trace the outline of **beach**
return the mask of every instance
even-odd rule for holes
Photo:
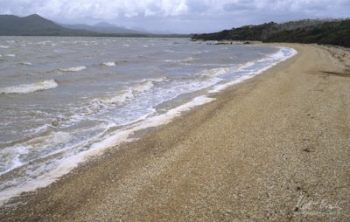
[[[273,67],[262,74],[213,95],[216,100],[187,112],[170,123],[144,132],[141,139],[108,150],[100,157],[83,164],[56,182],[49,186],[16,198],[0,209],[0,221],[7,221],[350,221],[350,170],[349,166],[350,152],[350,52],[339,48],[313,45],[282,44],[298,50],[298,55]]]

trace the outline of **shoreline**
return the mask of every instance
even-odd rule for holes
[[[147,132],[147,128],[155,128],[168,123],[185,112],[192,110],[192,109],[205,104],[214,100],[215,95],[229,87],[240,83],[256,76],[276,65],[298,54],[294,49],[285,47],[269,46],[277,51],[266,55],[262,58],[243,63],[239,66],[230,71],[224,70],[230,73],[241,73],[238,78],[229,80],[223,83],[217,83],[209,88],[206,93],[202,93],[190,99],[178,104],[172,108],[168,109],[163,113],[145,118],[141,117],[138,121],[128,124],[102,138],[98,141],[90,144],[90,149],[68,157],[62,158],[61,164],[57,164],[54,170],[50,170],[40,175],[39,179],[27,180],[21,184],[16,184],[8,189],[5,189],[0,192],[0,207],[10,199],[17,196],[25,192],[32,192],[39,188],[43,188],[58,180],[64,175],[68,174],[72,170],[82,164],[87,160],[103,154],[106,149],[110,149],[126,142],[130,142],[140,138],[140,131]],[[8,177],[11,181],[12,174],[16,176],[16,172],[3,176],[5,184]],[[33,89],[33,83],[28,85],[22,85],[16,88],[21,88],[29,86]],[[218,72],[216,68],[208,70]],[[9,87],[10,90],[17,87]],[[233,69],[233,65],[232,67],[227,69]],[[70,68],[75,69],[76,67]]]
[[[317,114],[312,112],[302,117],[298,116],[298,108],[289,114],[287,109],[293,109],[286,99],[296,102],[303,111],[307,105],[309,110],[315,111],[309,103],[310,98],[320,99],[316,95],[306,95],[305,89],[316,89],[316,81],[321,84],[318,93],[330,89],[320,83],[331,78],[342,78],[334,80],[341,89],[343,103],[349,108],[349,96],[344,92],[344,76],[334,74],[343,72],[348,66],[333,56],[342,54],[340,49],[325,49],[319,46],[307,45],[281,44],[296,49],[300,52],[296,56],[273,67],[263,73],[216,94],[215,101],[196,108],[175,119],[169,124],[160,126],[147,132],[140,140],[122,145],[116,149],[110,149],[103,156],[83,164],[50,186],[15,198],[14,201],[25,200],[27,204],[6,208],[0,208],[0,215],[5,221],[65,220],[85,220],[118,218],[122,220],[145,220],[204,219],[212,220],[219,219],[231,219],[248,220],[273,218],[284,220],[283,214],[295,219],[300,218],[318,219],[325,215],[317,211],[312,214],[303,214],[303,210],[322,203],[312,200],[300,206],[300,196],[307,200],[313,194],[300,182],[294,182],[296,187],[288,189],[291,195],[283,195],[281,190],[274,191],[279,195],[261,196],[263,200],[280,196],[284,198],[274,201],[280,204],[280,212],[271,212],[262,205],[260,195],[278,184],[285,186],[288,178],[288,157],[297,162],[299,167],[306,165],[297,158],[309,160],[317,148],[304,145],[314,138],[314,134],[310,138],[300,139],[304,133],[308,134],[307,128],[302,122],[316,120]],[[345,210],[343,201],[336,206],[326,198],[324,211],[340,211],[335,214],[345,220],[349,212],[340,213]],[[279,177],[271,177],[282,183],[267,184],[268,172]],[[282,169],[284,175],[267,168],[272,166],[281,167],[276,162],[286,167]],[[335,151],[338,158],[347,158],[348,150]],[[292,152],[283,148],[284,155],[275,148],[282,148],[277,144],[283,144],[297,153]],[[324,78],[327,73],[317,74],[315,67],[325,69],[331,77]],[[302,128],[301,132],[289,129],[290,122]],[[280,135],[282,126],[288,126],[288,133]],[[342,144],[348,141],[347,135],[335,135],[341,137]],[[269,139],[277,140],[276,144],[263,145]],[[321,99],[315,102],[320,108],[326,105]],[[321,129],[326,129],[320,117],[320,122],[316,124]],[[305,90],[299,93],[289,89],[294,87]],[[240,194],[245,194],[251,202],[241,199]],[[295,78],[290,77],[294,71],[300,71]],[[305,58],[317,59],[308,64]],[[298,147],[307,146],[301,150],[294,149],[293,145]],[[225,197],[224,189],[233,195]],[[242,192],[233,189],[237,187],[244,188]],[[345,186],[345,193],[349,194],[349,187]],[[242,208],[237,208],[237,204],[243,202]],[[299,143],[293,143],[294,135]],[[290,173],[298,173],[293,167]],[[250,172],[258,177],[250,178]],[[347,169],[339,172],[346,175]],[[264,130],[273,132],[265,135]],[[266,160],[256,159],[263,156]],[[310,133],[316,133],[314,127]],[[322,160],[325,156],[317,155]],[[271,159],[271,164],[264,162]],[[273,152],[279,152],[276,157]],[[257,169],[254,163],[262,169]],[[326,109],[324,115],[329,114]]]

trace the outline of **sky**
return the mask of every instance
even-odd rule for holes
[[[75,24],[92,24],[100,22],[106,22],[124,27],[142,29],[154,32],[189,33],[196,33],[217,31],[250,24],[258,24],[271,21],[280,22],[310,18],[350,18],[350,0],[0,0],[0,14],[12,14],[20,16],[26,16],[32,14],[37,14],[60,23]]]

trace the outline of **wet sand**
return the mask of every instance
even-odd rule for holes
[[[258,76],[216,95],[216,101],[198,108],[185,114],[169,124],[149,131],[138,141],[122,145],[110,150],[100,158],[88,162],[49,187],[22,196],[11,201],[9,205],[0,209],[0,221],[7,221],[350,221],[350,53],[341,49],[312,45],[286,45],[298,49],[298,55]]]

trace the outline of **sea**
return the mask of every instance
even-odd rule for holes
[[[214,42],[195,42],[185,38],[103,38],[81,37],[0,37],[0,204],[4,204],[11,198],[25,192],[47,186],[88,159],[101,155],[107,149],[117,149],[117,144],[134,140],[136,132],[167,123],[184,112],[196,107],[215,100],[215,95],[226,88],[248,79],[293,56],[297,53],[294,49],[267,45],[241,45],[235,44],[221,45]]]

